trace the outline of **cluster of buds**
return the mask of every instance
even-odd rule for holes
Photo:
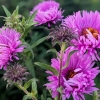
[[[50,31],[50,33],[48,37],[49,38],[53,39],[52,40],[52,45],[54,46],[56,44],[60,44],[60,46],[62,42],[65,42],[67,46],[74,45],[70,42],[74,39],[77,39],[77,35],[75,34],[75,30],[67,27],[61,26],[56,26],[55,28],[51,28]]]
[[[29,75],[29,72],[27,72],[26,68],[21,66],[22,65],[16,64],[13,66],[11,66],[7,67],[6,72],[5,72],[3,77],[5,81],[6,79],[8,84],[9,85],[18,84],[22,84],[24,80],[25,82],[27,79],[27,75]]]

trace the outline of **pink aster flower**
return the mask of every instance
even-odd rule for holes
[[[0,31],[0,69],[3,69],[1,68],[6,69],[7,65],[12,61],[14,60],[12,59],[18,59],[17,54],[18,52],[22,52],[23,50],[23,46],[19,46],[21,45],[21,41],[19,40],[20,38],[20,33],[19,33],[13,29],[5,28],[1,28]]]
[[[39,25],[47,23],[49,27],[51,24],[54,24],[59,21],[61,21],[62,17],[63,17],[62,14],[63,13],[60,8],[59,10],[59,6],[60,7],[59,3],[58,3],[54,1],[50,0],[48,1],[44,1],[35,6],[31,12],[29,13],[33,14],[35,10],[36,11],[37,9],[38,12],[37,13],[34,21],[39,23],[37,24]]]
[[[90,56],[91,54],[92,59],[95,60],[99,59],[100,61],[100,57],[98,56],[97,49],[100,49],[100,13],[98,11],[92,12],[93,11],[87,12],[88,11],[83,11],[81,12],[79,11],[77,12],[73,15],[69,16],[66,18],[64,20],[62,24],[65,26],[70,27],[76,29],[77,33],[79,36],[78,40],[79,41],[75,40],[73,42],[78,49],[79,50],[79,54],[82,53],[86,53],[87,51]]]
[[[63,67],[65,66],[69,52],[70,52],[70,49],[67,49],[63,55],[62,64],[62,69],[60,79],[60,85],[62,88],[62,100],[64,100],[69,99],[72,94],[73,99],[76,100],[85,100],[84,94],[90,94],[90,96],[92,92],[96,90],[98,90],[95,86],[94,79],[98,74],[99,72],[100,74],[100,70],[97,69],[100,67],[97,67],[93,68],[94,63],[92,61],[90,57],[87,53],[85,54],[81,57],[76,54],[78,53],[74,53],[71,57],[68,65],[64,70]],[[59,95],[57,90],[59,86],[59,81],[58,83],[59,79],[58,76],[56,76],[50,72],[47,71],[47,73],[51,74],[48,78],[49,83],[48,83],[44,85],[48,88],[47,89],[51,90],[52,96],[54,98]],[[51,66],[53,67],[60,72],[60,60],[58,57],[57,59],[53,58],[51,61]]]

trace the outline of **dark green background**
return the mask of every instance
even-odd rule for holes
[[[74,14],[72,13],[75,12],[79,10],[86,10],[90,11],[91,10],[95,11],[96,10],[100,11],[100,0],[55,0],[58,1],[61,5],[61,6],[64,11],[64,15],[65,17],[70,14]],[[6,6],[9,10],[11,13],[15,9],[17,5],[20,7],[20,11],[19,9],[20,14],[24,15],[24,16],[28,17],[29,15],[30,10],[39,2],[43,0],[0,0],[0,16],[5,16],[4,9],[3,11],[2,5]],[[0,70],[0,100],[22,100],[22,98],[24,94],[23,92],[18,90],[17,88],[13,86],[7,89],[6,88],[6,82],[4,82],[2,78],[4,71],[2,70]],[[50,63],[50,59],[55,56],[56,55],[54,55],[50,53],[46,54],[46,51],[52,47],[50,43],[50,41],[46,40],[48,41],[43,42],[42,44],[38,46],[33,50],[35,54],[35,58],[33,64],[36,61],[44,62],[46,63]],[[34,65],[36,72],[36,77],[39,79],[38,84],[39,98],[42,93],[44,93],[45,96],[51,96],[46,91],[44,86],[42,85],[48,81],[46,79],[47,75],[45,74],[45,70],[41,69],[38,67]],[[48,34],[47,30],[43,28],[39,27],[36,28],[35,28],[28,34],[28,38],[27,39],[30,44],[33,44],[35,41],[44,36],[47,36]],[[96,82],[98,87],[100,88],[100,75],[95,79],[95,83]],[[3,18],[0,18],[0,27],[2,27],[4,22],[3,23]],[[92,100],[91,97],[92,96],[86,96],[87,98],[87,100]]]

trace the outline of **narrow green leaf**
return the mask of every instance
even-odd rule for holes
[[[23,45],[25,45],[27,49],[31,52],[33,58],[34,58],[34,54],[32,49],[30,45],[26,42],[24,42]]]
[[[41,96],[41,100],[45,100],[44,95],[43,97],[43,93]]]
[[[37,11],[35,11],[29,18],[26,22],[27,24],[31,24],[29,23],[33,22],[34,19],[36,15]]]
[[[76,52],[78,51],[76,50],[74,50],[70,52],[68,56],[67,61],[64,67],[62,68],[64,69],[68,66],[70,59],[71,55],[75,53]]]
[[[16,16],[17,15],[18,15],[19,10],[19,6],[17,6],[12,15]]]
[[[30,60],[32,59],[27,58],[25,61],[25,63],[29,71],[33,78],[35,78],[35,73],[32,61]]]
[[[30,87],[33,81],[37,81],[38,80],[34,78],[32,79],[31,79],[24,84],[24,88],[27,89]]]
[[[46,100],[47,96],[47,90],[45,89],[43,89],[43,95],[45,99],[43,100]]]
[[[38,62],[36,62],[34,63],[44,69],[51,71],[54,75],[58,75],[58,71],[56,69],[49,65],[42,63]]]
[[[58,53],[56,49],[49,49],[46,53],[52,52],[56,54],[58,57]]]
[[[11,15],[11,14],[5,6],[2,6],[5,12],[7,17],[10,17]]]
[[[28,33],[31,29],[31,27],[27,28],[25,28],[25,31],[21,38],[24,39],[27,35]]]
[[[44,37],[40,39],[37,41],[32,45],[31,46],[32,50],[34,48],[47,39],[47,35],[46,37]]]
[[[61,94],[62,94],[62,90],[63,90],[62,86],[58,88],[57,87],[57,91]]]
[[[22,18],[22,24],[25,24],[25,20],[26,22],[24,15]]]
[[[30,80],[24,84],[24,88],[27,89],[29,88],[32,82]]]
[[[30,22],[27,27],[26,29],[27,29],[32,26],[38,23],[34,22]]]
[[[37,85],[35,80],[33,81],[32,82],[32,92],[34,95],[35,97],[37,93]]]
[[[47,100],[53,100],[51,98],[47,98]]]
[[[27,100],[32,98],[32,96],[30,95],[24,95],[23,99],[21,100]]]
[[[94,91],[93,96],[93,100],[99,100],[97,91]]]

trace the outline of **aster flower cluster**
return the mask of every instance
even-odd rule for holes
[[[20,45],[23,43],[20,41],[20,33],[19,33],[13,29],[3,27],[3,28],[0,29],[0,69],[3,69],[1,68],[6,69],[7,65],[9,65],[11,61],[12,63],[14,59],[18,60],[19,58],[18,57],[18,53],[23,51],[24,47]]]
[[[77,55],[77,52],[72,55],[70,59],[70,61],[67,67],[63,69],[63,68],[65,65],[68,58],[68,55],[70,51],[70,49],[66,49],[63,55],[62,62],[62,69],[60,79],[60,85],[62,88],[62,100],[66,100],[66,98],[69,99],[71,95],[73,96],[74,100],[85,100],[84,95],[85,94],[90,94],[94,91],[98,90],[95,86],[94,79],[100,72],[99,67],[97,67],[93,68],[94,62],[93,64],[92,60],[88,54],[86,54],[81,57]],[[56,76],[49,72],[46,72],[51,74],[48,78],[48,79],[50,83],[45,84],[46,87],[52,91],[52,97],[54,98],[59,94],[57,90],[59,87],[58,80],[59,82],[59,76]],[[51,66],[53,67],[60,72],[60,59],[58,58],[53,58],[51,61]]]
[[[82,10],[84,11],[79,11],[73,14],[68,16],[64,19],[63,14],[64,11],[60,8],[60,4],[53,0],[45,0],[35,6],[30,12],[30,16],[28,20],[21,16],[19,16],[18,12],[18,8],[14,11],[12,15],[11,15],[9,11],[5,8],[4,9],[7,13],[6,21],[4,26],[0,29],[0,69],[4,69],[5,71],[4,75],[3,76],[4,80],[6,80],[9,86],[10,85],[17,84],[17,88],[18,87],[26,93],[26,98],[29,99],[36,100],[37,90],[36,80],[35,78],[31,79],[27,82],[25,84],[22,82],[27,80],[27,75],[29,75],[29,72],[27,72],[27,68],[23,67],[22,68],[22,64],[17,63],[22,61],[20,58],[19,53],[21,53],[26,56],[25,57],[23,64],[29,65],[28,69],[32,75],[32,77],[35,77],[33,69],[32,65],[33,61],[30,56],[33,52],[32,47],[37,46],[42,40],[43,42],[45,38],[41,39],[31,46],[27,43],[25,41],[25,36],[27,36],[28,31],[32,25],[36,26],[37,27],[41,25],[45,25],[50,32],[48,36],[47,35],[47,39],[51,39],[53,47],[55,47],[55,45],[59,45],[61,51],[57,52],[54,48],[52,52],[56,52],[57,57],[52,59],[51,60],[51,65],[49,65],[42,63],[37,62],[34,64],[36,64],[47,70],[46,73],[50,75],[47,78],[49,82],[43,85],[50,91],[53,99],[56,100],[64,100],[68,99],[72,96],[74,100],[85,100],[85,94],[91,95],[96,92],[98,96],[95,100],[99,98],[99,89],[97,88],[94,80],[100,72],[99,66],[96,66],[96,61],[100,61],[99,53],[98,52],[100,48],[100,12],[96,11],[95,12],[91,11],[89,12]],[[25,52],[24,51],[25,46],[21,45],[23,41],[27,44]],[[26,91],[31,85],[32,89],[31,92]],[[30,53],[27,57],[27,52]],[[28,51],[27,46],[29,46],[29,50]]]
[[[36,6],[36,8],[35,6],[31,12],[31,13],[37,10],[37,14],[35,20],[36,21],[38,22],[37,26],[47,24],[47,28],[49,25],[49,28],[51,24],[54,24],[54,27],[50,29],[50,33],[47,38],[51,38],[53,46],[57,44],[60,45],[61,49],[61,50],[59,54],[58,52],[58,57],[51,60],[51,68],[57,69],[55,70],[58,71],[58,75],[56,75],[50,70],[46,71],[46,72],[51,75],[47,77],[49,83],[45,84],[46,88],[51,91],[52,97],[53,98],[59,98],[56,100],[64,100],[68,99],[72,96],[74,100],[85,100],[84,94],[89,94],[90,96],[93,92],[98,90],[99,89],[94,86],[96,85],[94,81],[94,80],[96,77],[100,72],[99,67],[94,67],[95,61],[96,61],[100,60],[100,58],[97,50],[99,50],[100,48],[100,12],[96,11],[95,12],[91,11],[89,12],[82,10],[84,11],[79,11],[75,13],[72,15],[67,16],[64,20],[63,17],[62,12],[63,11],[59,10],[59,6],[55,1],[49,0],[51,1],[44,1]],[[61,21],[60,25],[56,26],[55,23],[60,20]],[[66,44],[68,48],[66,48],[62,49],[62,47],[67,47],[61,45],[64,43]],[[52,13],[55,11],[55,7],[57,12],[58,13]],[[61,88],[61,90],[59,93],[58,89]],[[71,53],[76,50],[78,52]],[[66,64],[67,61],[67,66]]]
[[[29,73],[26,68],[28,66],[29,66],[31,62],[32,64],[31,60],[28,64],[26,64],[27,62],[25,58],[27,55],[27,60],[30,56],[28,57],[26,52],[23,51],[25,50],[29,52],[27,53],[30,53],[28,47],[27,49],[26,43],[29,47],[29,44],[24,41],[26,41],[25,38],[26,37],[29,30],[31,26],[32,26],[36,23],[32,21],[34,19],[35,13],[34,13],[27,19],[23,16],[18,14],[19,7],[16,7],[16,8],[12,14],[11,14],[5,6],[3,6],[5,12],[7,16],[8,17],[4,17],[4,22],[5,20],[4,27],[3,25],[0,29],[0,69],[3,69],[4,71],[3,79],[6,81],[7,81],[7,87],[10,86],[14,85],[24,92],[26,95],[27,96],[31,98],[29,99],[36,100],[37,100],[35,96],[36,94],[37,89],[36,91],[33,91],[33,86],[32,89],[32,93],[27,90],[33,83],[33,79],[26,79],[29,77],[27,77],[32,71]],[[34,84],[36,84],[36,80],[34,77]],[[30,48],[32,55],[33,53],[33,52],[31,48]],[[23,68],[22,64],[26,66],[25,68],[24,66]],[[33,72],[32,74],[34,74]]]
[[[34,20],[36,22],[38,22],[38,25],[47,24],[49,26],[53,25],[51,24],[56,24],[57,21],[61,21],[63,17],[62,13],[64,12],[60,9],[60,4],[54,1],[50,0],[46,1],[44,1],[40,3],[36,6],[33,8],[33,10],[29,13],[31,14],[35,12],[36,10],[37,12],[36,16]]]
[[[98,11],[92,12],[93,11],[87,12],[88,11],[83,11],[81,12],[79,11],[77,12],[73,15],[71,15],[64,19],[62,23],[63,25],[68,27],[75,28],[77,31],[77,35],[78,33],[79,37],[77,41],[75,40],[73,40],[74,45],[75,43],[75,49],[77,46],[78,51],[79,49],[79,54],[80,54],[88,52],[89,56],[90,54],[93,60],[100,60],[100,56],[99,58],[97,51],[95,50],[98,48],[100,48],[100,26],[99,22],[100,18],[100,13]]]

